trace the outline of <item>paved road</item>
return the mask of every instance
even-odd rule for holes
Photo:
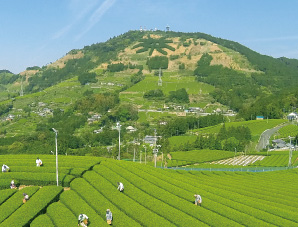
[[[257,145],[256,146],[256,150],[259,151],[265,148],[266,148],[267,145],[269,145],[269,140],[271,136],[281,128],[289,124],[287,123],[282,125],[281,125],[274,128],[265,130],[261,135],[259,139],[259,141]]]

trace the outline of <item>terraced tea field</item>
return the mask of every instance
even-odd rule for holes
[[[68,163],[72,162],[73,171],[79,168],[86,168],[79,175],[72,175],[73,179],[68,182],[71,188],[65,188],[54,186],[47,186],[39,187],[38,181],[34,181],[36,186],[26,187],[20,190],[10,189],[0,190],[0,226],[77,226],[77,218],[80,213],[85,213],[89,218],[89,226],[102,226],[107,225],[105,221],[105,212],[108,207],[113,212],[113,226],[264,226],[298,226],[298,199],[296,191],[297,185],[297,170],[280,171],[263,173],[178,171],[156,168],[143,164],[109,159],[86,157],[64,157],[60,158],[60,167],[68,167]],[[19,166],[19,172],[24,165],[12,165],[12,163],[21,163],[21,158],[2,156],[0,160],[11,161],[11,173],[1,173],[0,179],[7,179],[8,174],[19,173],[28,174],[25,167],[21,173],[13,170]],[[39,157],[44,161],[45,167],[34,167],[40,171],[47,173],[46,168],[54,166],[54,156],[50,157]],[[202,206],[194,206],[194,193],[199,193],[202,197]],[[23,191],[30,195],[30,199],[24,205],[21,201]],[[125,189],[123,193],[117,191],[117,181],[123,182]],[[16,181],[20,181],[19,176],[14,175]],[[35,172],[33,168],[29,167],[31,172]],[[35,161],[35,156],[30,157]],[[67,175],[71,175],[71,171]]]

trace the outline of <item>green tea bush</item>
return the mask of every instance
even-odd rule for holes
[[[141,225],[126,213],[128,209],[124,208],[128,205],[121,204],[121,208],[119,205],[119,201],[115,202],[116,201],[110,201],[110,198],[98,191],[85,180],[81,178],[76,178],[71,184],[71,188],[77,192],[85,201],[87,201],[90,206],[105,220],[105,212],[108,208],[112,211],[113,215],[113,224],[120,226],[139,226]],[[113,191],[117,192],[116,188],[113,190],[109,190],[109,193],[113,193]],[[101,179],[99,178],[91,180],[94,181],[98,181]]]
[[[1,225],[6,226],[16,227],[19,226],[29,226],[32,221],[35,218],[41,213],[45,212],[47,206],[53,202],[58,200],[59,198],[60,193],[63,191],[63,187],[52,186],[48,186],[40,189],[24,204],[6,219]],[[24,188],[26,190],[22,190],[28,194],[26,191],[30,189]],[[22,197],[21,200],[22,202]]]
[[[149,222],[153,226],[172,226],[171,222],[170,222],[149,210],[142,205],[133,200],[126,195],[126,193],[119,193],[117,189],[116,182],[113,184],[108,181],[93,171],[89,171],[84,174],[84,179],[85,179],[109,200],[114,203],[121,209],[122,207],[126,207],[125,212],[128,215],[138,222],[143,226],[148,225]]]
[[[6,189],[4,190],[0,190],[0,205],[8,199],[16,192],[18,191],[16,190]]]
[[[95,226],[94,227],[107,225],[106,224],[104,217],[99,216],[97,212],[97,210],[93,209],[80,195],[73,190],[68,190],[70,191],[65,191],[61,194],[60,199],[61,202],[70,210],[74,213],[77,218],[76,220],[78,220],[79,213],[80,214],[86,214],[89,218],[89,227]],[[103,210],[102,208],[101,212],[105,212],[104,208]],[[85,193],[89,193],[86,190]],[[97,197],[93,197],[94,200]]]
[[[165,203],[170,205],[171,207],[175,208],[181,212],[180,216],[188,215],[192,217],[197,218],[201,221],[201,224],[197,223],[198,225],[202,225],[202,223],[206,223],[208,225],[213,225],[218,226],[216,225],[227,226],[237,226],[237,223],[224,217],[212,212],[202,209],[199,213],[194,209],[193,205],[193,201],[188,201],[184,199],[179,198],[177,195],[173,195],[173,190],[177,190],[180,188],[173,187],[168,191],[162,189],[158,186],[156,186],[137,176],[124,169],[110,163],[102,163],[112,170],[112,171],[104,171],[102,165],[94,167],[94,171],[98,171],[100,167],[100,173],[107,173],[111,174],[111,172],[114,171],[123,177],[128,181],[127,184],[132,184],[153,197]],[[191,218],[186,216],[182,219],[188,222],[186,223],[196,223],[196,221],[189,219]],[[189,198],[193,198],[193,192],[187,192]],[[170,220],[174,223],[178,224],[177,219],[175,223],[173,218]],[[111,175],[106,177],[112,178],[112,179],[116,177]]]
[[[77,225],[78,219],[64,204],[60,202],[58,202],[51,204],[47,209],[47,214],[51,219],[56,227],[72,227]]]
[[[17,210],[23,205],[23,197],[24,199],[23,193],[25,193],[29,195],[29,198],[31,198],[33,194],[37,192],[39,189],[39,187],[35,186],[33,187],[28,187],[21,190],[16,193],[3,203],[0,207],[0,212],[1,214],[0,219],[0,223],[2,222]]]
[[[17,180],[19,184],[24,185],[38,185],[43,186],[52,185],[56,185],[56,174],[54,173],[36,173],[26,172],[28,173],[22,172],[10,172],[3,174],[0,176],[4,179],[13,179]],[[58,179],[59,177],[59,185],[61,185],[65,187],[69,187],[70,183],[74,178],[74,176],[70,175],[63,174],[59,174]]]
[[[54,226],[53,222],[51,221],[50,217],[45,214],[41,214],[43,215],[40,215],[31,222],[30,227],[50,227]]]

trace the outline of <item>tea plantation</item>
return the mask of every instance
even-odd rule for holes
[[[89,218],[89,226],[107,226],[105,219],[105,211],[109,208],[113,214],[113,226],[272,226],[298,226],[298,208],[297,183],[298,169],[289,170],[255,173],[248,172],[204,171],[190,171],[155,168],[149,165],[124,161],[93,157],[59,156],[59,187],[56,186],[55,163],[55,156],[44,155],[39,157],[45,165],[41,167],[35,167],[35,156],[29,155],[3,155],[0,160],[11,168],[10,172],[0,173],[0,226],[44,226],[77,226],[77,218],[80,213],[85,213]],[[194,206],[194,196],[198,192],[202,197],[202,206]],[[20,189],[9,189],[9,184],[13,178]],[[117,190],[117,184],[121,180],[125,188],[123,194]],[[22,204],[23,193],[27,193],[30,197],[27,203]]]

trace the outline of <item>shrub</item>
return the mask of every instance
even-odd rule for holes
[[[77,224],[77,218],[63,203],[57,202],[52,204],[47,208],[47,214],[51,219],[53,221],[54,225],[59,227],[76,226]]]
[[[45,214],[41,215],[38,216],[38,217],[34,219],[30,225],[30,227],[52,227],[54,225],[50,218],[50,217]]]
[[[121,207],[120,208],[118,202],[115,203],[109,200],[109,198],[104,195],[100,192],[99,192],[85,180],[81,178],[76,178],[71,184],[71,188],[77,192],[85,201],[87,201],[90,206],[105,220],[105,211],[109,208],[112,212],[114,217],[113,224],[123,226],[140,226],[138,223],[126,214],[127,210],[125,208],[123,211],[123,206]],[[110,193],[114,194],[112,190],[109,190],[109,194]],[[97,181],[100,179],[93,179]],[[114,187],[114,191],[117,192],[115,188]],[[125,204],[124,207],[126,206]]]
[[[16,227],[19,226],[29,226],[29,225],[33,219],[37,217],[39,214],[44,212],[49,204],[53,202],[58,200],[60,194],[63,190],[63,188],[62,187],[52,186],[48,186],[40,189],[24,204],[6,219],[2,224],[4,226]],[[26,191],[30,189],[24,188],[25,190],[21,190],[24,191],[28,194]],[[22,199],[21,197],[21,201],[22,203]]]
[[[139,222],[143,226],[149,223],[156,226],[171,226],[172,224],[165,219],[156,214],[149,209],[135,201],[126,195],[126,190],[123,194],[116,190],[116,182],[113,184],[102,177],[93,171],[89,171],[84,174],[84,178],[102,194],[109,200],[113,203],[117,204],[118,208],[126,207],[125,212],[128,216],[132,217],[135,221]],[[134,189],[134,193],[138,193],[135,191]],[[120,178],[121,182],[123,180]],[[112,178],[115,179],[117,178]]]
[[[24,199],[23,193],[24,193],[28,194],[30,199],[31,199],[32,195],[38,191],[39,189],[40,188],[36,186],[34,187],[28,187],[21,190],[16,193],[12,196],[0,206],[0,212],[1,214],[0,219],[0,223],[2,222],[11,215],[23,205],[23,197]]]
[[[7,189],[3,190],[0,190],[0,205],[6,201],[8,199],[16,192],[18,191],[16,190]]]
[[[70,191],[65,191],[61,194],[60,199],[61,202],[70,210],[74,213],[77,218],[81,213],[82,213],[86,214],[89,218],[89,227],[94,226],[105,226],[106,224],[104,217],[100,217],[94,209],[79,195],[73,190],[68,190]],[[105,212],[105,209],[102,209],[101,212]],[[93,199],[98,199],[95,197],[93,197]],[[85,191],[85,193],[90,193],[86,191]]]

